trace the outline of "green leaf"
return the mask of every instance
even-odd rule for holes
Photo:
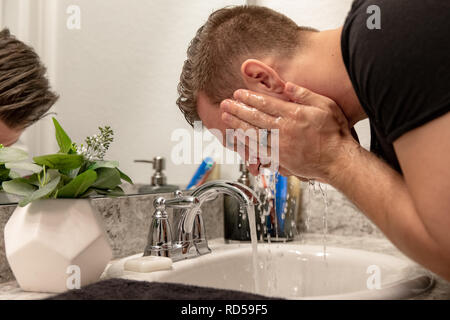
[[[19,206],[23,207],[24,206],[31,202],[49,195],[55,190],[58,185],[60,181],[61,177],[57,171],[53,171],[53,174],[50,169],[49,171],[49,175],[54,177],[48,183],[24,198],[19,202]]]
[[[31,171],[34,173],[39,173],[41,172],[43,168],[41,166],[34,164],[30,162],[7,162],[9,163],[5,163],[5,167],[9,169],[19,169]]]
[[[115,168],[100,168],[96,170],[98,176],[96,181],[95,182],[92,186],[93,187],[101,189],[113,189],[118,186],[121,182],[120,175],[119,171]]]
[[[129,176],[128,176],[120,170],[117,167],[117,171],[118,170],[120,174],[120,178],[125,181],[131,184],[133,184],[133,182]]]
[[[0,163],[3,163],[21,161],[25,160],[29,157],[26,151],[17,148],[9,147],[3,147],[5,148],[0,148]]]
[[[30,196],[37,188],[34,186],[30,184],[24,179],[18,178],[20,179],[16,179],[9,181],[4,181],[2,184],[3,189],[7,192],[9,193],[18,195],[23,196]]]
[[[119,166],[119,162],[117,161],[108,161],[98,160],[91,164],[88,168],[89,169],[95,170],[99,168],[116,168]]]
[[[86,191],[81,197],[82,198],[88,197],[94,195],[96,195],[97,194],[95,189],[91,187],[89,187]]]
[[[108,195],[113,196],[121,196],[125,195],[125,193],[121,187],[119,186],[117,186],[117,187],[111,190],[110,189]]]
[[[28,183],[34,185],[38,187],[40,186],[38,176],[38,174],[32,174],[32,175],[26,178],[24,178]]]
[[[85,193],[88,188],[97,180],[97,173],[93,170],[87,170],[81,174],[76,177],[66,185],[58,190],[58,195],[57,193],[58,198],[76,198]]]
[[[64,174],[61,174],[61,181],[63,185],[66,185],[67,184],[73,180],[74,179]]]
[[[0,181],[6,180],[10,180],[9,179],[10,170],[6,168],[2,165],[0,167]]]
[[[50,179],[50,180],[54,179],[59,176],[61,175],[59,171],[55,169],[48,169],[47,171],[47,175]]]
[[[12,170],[10,170],[9,174],[9,178],[12,179],[22,178],[20,177],[22,176],[18,173]]]
[[[78,174],[80,170],[80,168],[76,168],[76,169],[65,170],[61,170],[61,173],[72,179],[76,177]]]
[[[75,169],[79,167],[83,164],[84,158],[82,155],[72,154],[50,154],[48,155],[34,157],[33,159],[35,163],[42,166],[44,165],[50,168],[61,170],[66,170]]]
[[[118,186],[117,187],[111,190],[100,189],[91,187],[87,191],[83,196],[83,197],[97,194],[100,195],[110,196],[114,197],[117,196],[121,196],[125,195],[123,189]]]
[[[55,129],[55,133],[57,142],[60,148],[59,152],[63,153],[67,153],[71,150],[72,146],[72,142],[70,138],[64,130],[60,125],[58,121],[53,116],[53,121]]]

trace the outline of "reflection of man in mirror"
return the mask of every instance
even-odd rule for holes
[[[450,18],[442,13],[450,11],[450,2],[435,0],[355,0],[343,26],[332,30],[317,31],[299,26],[289,18],[268,8],[253,6],[229,7],[213,12],[191,41],[180,79],[178,105],[189,123],[200,119],[208,129],[278,130],[279,173],[325,182],[340,190],[366,214],[402,252],[450,281]],[[356,123],[367,118],[371,123],[371,152],[361,147],[350,131]],[[257,161],[249,166],[251,174],[258,174],[259,165]]]
[[[13,144],[18,140],[24,129],[41,119],[56,101],[59,97],[50,90],[49,83],[45,75],[46,69],[33,49],[11,35],[8,29],[3,29],[0,33],[0,145],[9,146]]]

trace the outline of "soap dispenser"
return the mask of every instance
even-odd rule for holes
[[[250,231],[249,220],[245,213],[241,212],[239,204],[237,200],[227,195],[224,195],[224,240],[228,243],[233,240],[238,241],[250,241]],[[249,172],[245,165],[242,162],[239,167],[241,174],[237,181],[251,188],[252,186]],[[255,207],[255,214],[258,240],[261,238],[262,226],[259,216],[259,211],[257,207]]]
[[[139,163],[147,163],[153,165],[154,172],[151,178],[150,185],[143,185],[139,187],[138,192],[139,194],[154,193],[162,193],[173,192],[179,189],[179,187],[175,185],[171,185],[167,184],[167,179],[163,171],[165,168],[165,158],[160,156],[156,156],[151,160],[134,160],[134,162]]]

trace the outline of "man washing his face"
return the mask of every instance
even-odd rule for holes
[[[221,9],[213,13],[199,30],[189,46],[180,81],[178,105],[190,124],[199,119],[209,129],[219,129],[225,134],[225,129],[279,129],[279,168],[282,174],[323,181],[339,189],[363,211],[401,251],[413,259],[450,281],[450,40],[449,3],[437,0],[356,0],[343,26],[337,29],[319,32],[298,26],[288,18],[267,8],[246,6]],[[369,117],[371,125],[371,152],[362,148],[352,135],[351,131],[356,122]],[[381,9],[382,29],[368,29],[367,7],[376,5]],[[253,174],[257,174],[258,163],[249,166]]]
[[[45,114],[56,101],[58,96],[50,90],[48,79],[45,76],[46,70],[39,58],[32,48],[13,37],[7,29],[3,29],[0,33],[0,143],[4,146],[9,146],[15,143],[26,128],[42,118]]]

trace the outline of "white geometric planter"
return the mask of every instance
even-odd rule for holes
[[[17,207],[7,223],[4,231],[6,256],[13,273],[21,288],[26,291],[59,293],[75,288],[79,285],[83,286],[98,280],[112,256],[112,251],[100,217],[88,199],[46,199],[33,202],[24,207]]]

